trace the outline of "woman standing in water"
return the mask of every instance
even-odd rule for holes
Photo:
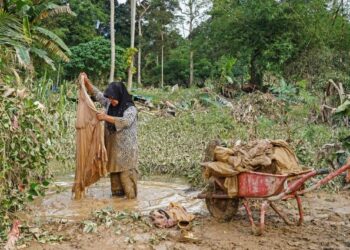
[[[105,140],[108,159],[107,169],[110,173],[112,196],[122,197],[125,196],[130,199],[136,198],[137,194],[137,166],[138,156],[137,133],[137,110],[132,100],[131,96],[122,82],[113,82],[109,84],[104,93],[100,92],[97,88],[93,86],[85,73],[81,73],[84,79],[84,83],[87,89],[89,94],[93,96],[97,102],[101,103],[106,108],[107,112],[105,113],[98,113],[97,116],[98,120],[105,121]]]

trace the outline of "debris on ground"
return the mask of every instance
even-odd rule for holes
[[[77,222],[73,223],[69,222],[63,224],[58,221],[49,225],[45,222],[40,223],[41,231],[55,232],[56,236],[64,235],[63,241],[48,241],[45,245],[34,239],[21,244],[17,247],[30,250],[83,249],[113,249],[117,246],[121,249],[261,249],[268,245],[267,249],[279,249],[292,250],[305,245],[310,249],[332,248],[339,249],[348,249],[350,245],[349,237],[350,227],[349,192],[344,192],[331,194],[324,192],[319,192],[312,196],[305,196],[305,210],[309,212],[305,219],[305,225],[301,227],[286,227],[283,221],[273,214],[269,215],[270,223],[265,224],[268,231],[265,237],[257,237],[244,230],[250,224],[245,220],[246,216],[243,210],[239,209],[235,219],[228,223],[223,223],[207,216],[197,216],[191,231],[182,231],[174,228],[162,229],[147,225],[147,218],[141,218],[135,221],[129,217],[130,212],[122,212],[127,214],[124,219],[120,210],[117,220],[108,228],[104,222],[109,220],[96,220],[94,215],[89,219],[97,225],[97,232],[83,233],[81,225]],[[282,205],[291,212],[295,206],[294,202],[287,202]],[[258,215],[257,211],[253,210],[254,217]]]
[[[270,119],[273,120],[279,119],[280,116],[284,114],[283,110],[285,105],[284,102],[278,99],[270,93],[262,93],[256,90],[256,92],[242,96],[242,97],[236,100],[233,100],[233,106],[232,115],[235,119],[237,121],[244,124],[252,124],[256,122],[257,118],[261,116],[265,116]]]
[[[348,119],[350,112],[350,96],[346,94],[343,84],[340,82],[336,82],[331,79],[329,79],[325,90],[320,111],[321,115],[321,121],[329,123],[327,124],[332,124],[334,116],[335,115],[337,116],[344,115],[344,122],[345,126],[349,126],[349,119]]]
[[[174,202],[171,202],[167,208],[167,209],[163,210],[163,209],[152,210],[150,213],[150,218],[155,226],[161,228],[168,228],[177,225],[184,230],[190,228],[190,223],[195,217],[194,215],[187,212],[185,208],[178,203]]]
[[[4,248],[6,250],[12,250],[16,249],[16,243],[18,240],[20,236],[20,231],[19,226],[20,228],[20,222],[17,220],[15,220],[9,233],[8,236],[7,242]]]
[[[197,110],[203,108],[212,106],[219,107],[226,107],[233,110],[233,104],[227,99],[223,96],[216,93],[212,90],[208,88],[203,88],[200,93],[193,97],[186,99],[177,100],[176,102],[169,100],[165,98],[161,100],[154,103],[151,97],[140,95],[133,95],[136,106],[140,112],[156,116],[171,116],[175,117],[178,112],[182,111],[193,110]],[[176,85],[171,88],[171,93],[175,92],[179,90],[179,89]]]
[[[183,230],[180,230],[180,234],[179,241],[181,242],[185,242],[196,243],[200,241],[200,239],[195,236],[193,232],[190,232],[186,230],[181,229]]]
[[[171,91],[172,93],[178,91],[179,89],[179,85],[177,84],[173,86],[172,85]]]

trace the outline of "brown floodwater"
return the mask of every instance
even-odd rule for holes
[[[36,218],[49,219],[65,219],[73,221],[81,220],[88,217],[94,210],[107,207],[111,207],[117,210],[134,210],[147,215],[151,210],[159,208],[166,208],[170,202],[177,202],[184,206],[188,212],[195,213],[207,213],[205,207],[204,202],[195,198],[199,191],[192,191],[187,183],[182,179],[163,177],[154,177],[148,180],[139,181],[138,186],[138,197],[134,200],[129,200],[125,198],[117,198],[111,197],[109,178],[103,178],[97,183],[91,186],[88,190],[85,198],[79,201],[72,199],[71,187],[75,176],[69,175],[57,179],[52,188],[47,192],[46,196],[38,198],[29,205],[29,209],[34,212]]]

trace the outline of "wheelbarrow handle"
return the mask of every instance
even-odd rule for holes
[[[290,185],[285,186],[284,191],[277,195],[269,197],[268,200],[270,201],[274,201],[279,200],[288,195],[295,192],[309,179],[313,177],[317,174],[316,170],[313,170],[301,176],[300,179],[298,179],[290,184]]]
[[[334,178],[338,176],[344,172],[350,169],[350,159],[348,159],[347,163],[343,166],[335,171],[328,174],[327,176],[320,180],[314,185],[306,189],[302,190],[296,193],[299,195],[304,194],[319,188],[322,185],[327,183]]]
[[[329,174],[330,172],[330,170],[328,169],[320,169],[316,171],[316,175],[320,175]]]
[[[268,200],[270,201],[274,201],[279,200],[286,196],[295,192],[297,192],[293,195],[301,195],[309,192],[319,188],[321,185],[325,184],[337,176],[346,171],[350,169],[350,158],[345,165],[333,172],[329,172],[329,170],[323,169],[321,169],[317,171],[315,170],[310,172],[306,174],[298,180],[293,183],[285,189],[285,191],[275,196],[269,197]],[[315,184],[308,188],[298,191],[296,190],[301,186],[299,185],[303,183],[306,181],[317,174],[326,174],[328,171],[328,175],[326,176]]]

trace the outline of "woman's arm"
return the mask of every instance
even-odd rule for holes
[[[97,114],[98,121],[99,120],[103,120],[107,122],[111,123],[115,125],[117,131],[119,131],[130,126],[134,121],[135,120],[137,115],[137,111],[135,107],[133,106],[131,107],[130,107],[124,112],[123,117],[118,117],[110,116],[104,113],[101,113]]]
[[[98,102],[105,107],[107,107],[109,105],[110,101],[108,98],[104,97],[103,93],[99,91],[96,87],[93,87],[93,90],[91,95],[95,97],[96,101]]]
[[[87,90],[90,95],[94,96],[97,102],[98,102],[105,107],[107,107],[109,103],[110,102],[108,98],[104,97],[103,93],[99,91],[96,87],[94,87],[90,80],[87,76],[86,73],[82,73],[82,74],[84,78],[84,83]]]

